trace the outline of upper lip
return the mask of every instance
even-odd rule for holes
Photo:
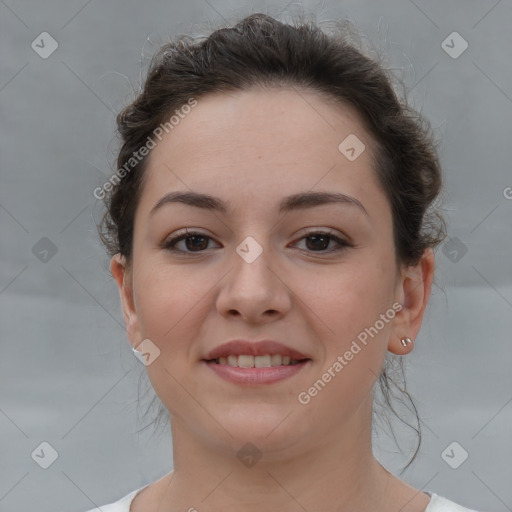
[[[251,355],[256,356],[278,354],[285,356],[289,356],[295,360],[309,359],[307,356],[294,349],[276,341],[268,340],[256,341],[234,340],[216,347],[204,356],[204,360],[212,360],[231,355]]]

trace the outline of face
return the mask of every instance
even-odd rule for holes
[[[146,177],[135,219],[132,265],[126,273],[121,259],[115,256],[111,267],[120,287],[129,340],[135,348],[146,338],[161,352],[146,368],[154,389],[171,414],[173,423],[208,443],[238,447],[248,441],[267,449],[300,446],[302,450],[337,435],[370,428],[372,390],[388,349],[400,353],[399,337],[416,335],[427,294],[423,287],[420,301],[407,294],[406,280],[396,267],[391,209],[374,173],[373,142],[355,113],[347,107],[330,103],[313,92],[281,89],[210,95],[199,99],[196,107],[150,151]],[[306,360],[297,365],[284,366],[285,359],[272,359],[277,366],[263,369],[243,368],[233,371],[229,364],[205,361],[211,351],[231,340],[274,340],[286,348],[267,347],[268,356],[294,349]],[[215,201],[171,201],[174,192],[206,194]],[[337,194],[339,201],[329,201],[319,193]],[[349,136],[354,152],[339,144]],[[232,348],[232,354],[250,354],[249,349]],[[253,365],[249,358],[238,358],[238,364]],[[270,363],[264,356],[258,364]]]

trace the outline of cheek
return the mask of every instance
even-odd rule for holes
[[[324,322],[332,337],[340,339],[347,339],[355,336],[364,328],[374,324],[381,314],[386,312],[392,305],[394,286],[394,275],[392,269],[384,262],[362,256],[360,258],[354,257],[351,261],[334,267],[327,272],[317,272],[314,280],[299,279],[294,290],[302,301]]]
[[[134,285],[135,305],[140,329],[143,336],[152,340],[159,348],[161,352],[178,351],[189,343],[194,334],[190,329],[197,324],[189,321],[195,317],[202,301],[207,300],[208,287],[193,277],[187,279],[182,269],[177,266],[155,264],[140,268],[138,273],[134,277]],[[183,335],[183,329],[188,329],[188,339]]]
[[[323,353],[313,379],[302,390],[298,401],[302,404],[308,401],[312,417],[325,416],[326,409],[332,411],[327,421],[333,428],[344,418],[349,417],[371,397],[371,392],[381,370],[385,355],[393,316],[391,286],[376,265],[372,271],[365,264],[360,268],[353,266],[345,272],[337,272],[337,276],[316,279],[314,289],[302,289],[301,294],[310,299],[304,302],[311,308],[305,310],[310,325],[314,325],[314,333],[322,336]],[[387,321],[382,321],[380,315],[388,313]]]
[[[196,370],[200,355],[196,340],[205,340],[208,335],[208,317],[212,312],[215,289],[214,285],[219,280],[218,273],[210,269],[197,270],[178,265],[171,265],[167,262],[149,261],[148,257],[146,266],[141,265],[138,272],[134,274],[134,290],[139,328],[143,337],[149,339],[158,347],[160,354],[156,360],[146,367],[148,374],[156,393],[169,408],[174,408],[178,411],[190,405],[190,400],[180,384],[189,383],[185,386],[192,391],[194,384],[190,379],[190,373]]]
[[[352,260],[350,264],[337,266],[332,272],[318,273],[314,282],[303,280],[297,294],[308,307],[303,309],[308,318],[308,323],[315,325],[315,333],[320,335],[325,352],[321,370],[326,370],[334,364],[340,355],[343,359],[343,370],[335,373],[346,376],[337,380],[333,387],[356,386],[360,389],[370,387],[381,368],[387,348],[387,344],[395,312],[392,308],[393,298],[394,273],[389,265],[390,260],[363,257]]]
[[[182,269],[168,265],[149,264],[134,274],[134,286],[137,315],[142,336],[149,339],[157,346],[160,353],[146,368],[147,373],[156,394],[174,416],[179,416],[192,408],[190,397],[182,385],[188,381],[191,369],[189,365],[189,353],[193,339],[197,337],[201,322],[196,319],[205,312],[200,308],[206,304],[207,297],[204,296],[209,288],[192,277],[188,279]],[[187,390],[191,386],[186,384]]]

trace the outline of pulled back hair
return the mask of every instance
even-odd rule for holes
[[[435,142],[428,122],[393,91],[394,77],[376,60],[364,54],[354,41],[349,22],[341,23],[337,32],[329,35],[313,22],[282,23],[265,14],[252,14],[231,27],[220,28],[208,36],[194,39],[186,35],[162,46],[152,58],[143,88],[134,101],[117,115],[117,124],[122,143],[117,160],[117,168],[122,169],[159,126],[167,121],[172,113],[193,98],[197,100],[211,93],[248,90],[254,88],[297,87],[315,92],[328,99],[355,110],[372,138],[376,150],[374,156],[374,171],[391,207],[396,261],[399,266],[416,265],[427,249],[436,247],[446,236],[445,222],[435,202],[441,190],[442,180]],[[99,234],[110,256],[120,253],[131,263],[135,214],[143,186],[147,157],[143,157],[105,196],[106,211],[99,227]],[[402,358],[396,366],[390,365],[388,358],[379,377],[380,389],[386,405],[407,425],[418,433],[417,448],[407,468],[418,452],[421,441],[420,420],[405,385],[396,384],[392,377],[396,367],[403,376]],[[395,388],[407,400],[416,419],[416,427],[405,421],[390,403]]]

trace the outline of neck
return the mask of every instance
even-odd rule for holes
[[[248,458],[245,465],[236,455],[237,448],[232,451],[218,448],[200,440],[178,421],[173,421],[172,426],[174,453],[174,468],[161,501],[162,511],[179,510],[195,510],[224,511],[229,505],[250,512],[277,510],[288,512],[302,510],[333,511],[383,509],[383,498],[390,494],[394,479],[374,458],[371,448],[371,427],[360,429],[361,425],[353,425],[354,432],[336,433],[333,439],[322,435],[314,442],[307,440],[287,448],[287,453],[263,446],[261,459],[253,465]],[[237,443],[238,449],[245,443]]]

